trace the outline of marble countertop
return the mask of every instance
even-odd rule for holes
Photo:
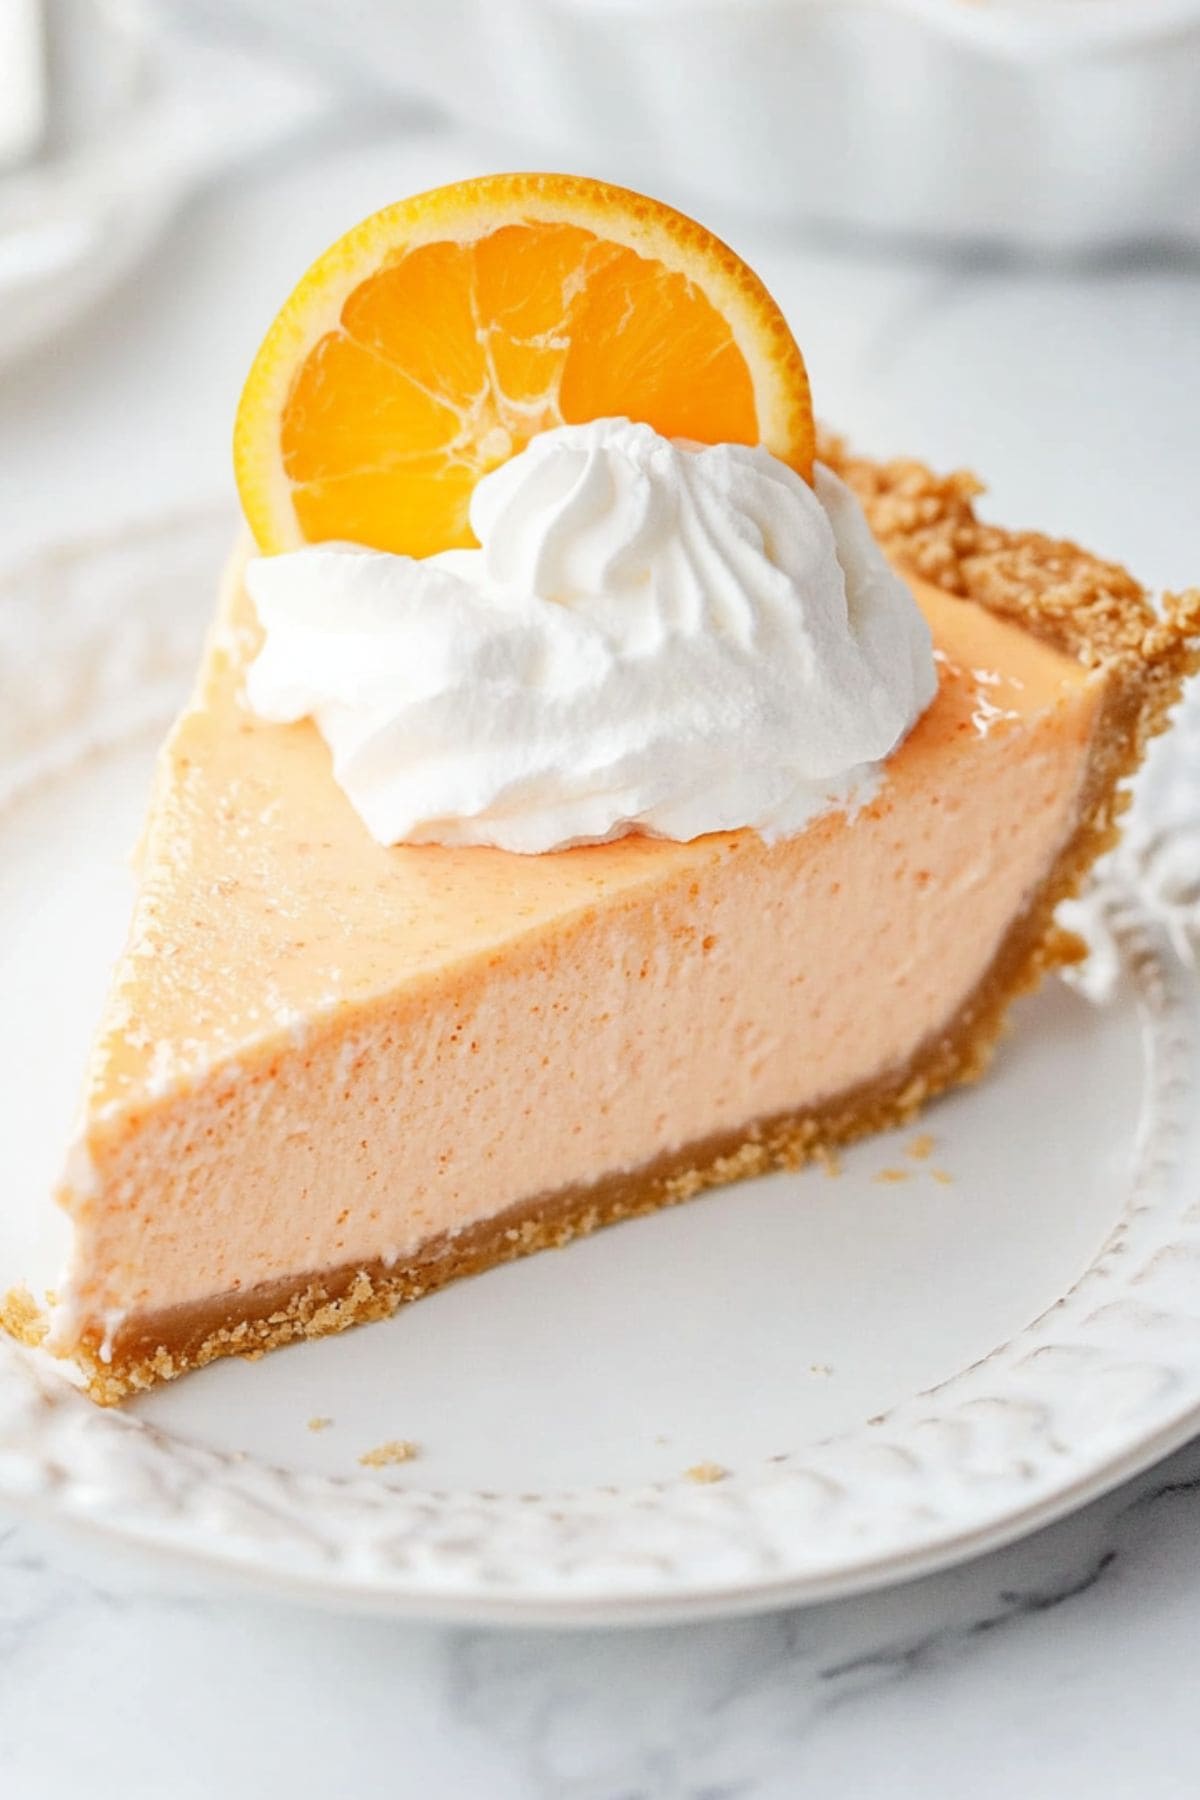
[[[906,1587],[801,1612],[706,1625],[603,1633],[511,1633],[361,1621],[197,1589],[30,1527],[0,1528],[0,1789],[55,1800],[84,1793],[124,1800],[208,1800],[287,1792],[291,1800],[325,1800],[331,1795],[454,1796],[463,1800],[792,1800],[799,1794],[850,1800],[969,1795],[975,1800],[1189,1800],[1195,1792],[1197,1618],[1200,1614],[1200,1446],[1194,1445],[1134,1484],[1020,1546]]]
[[[806,1612],[695,1627],[602,1634],[510,1634],[343,1619],[216,1589],[0,1515],[0,1791],[57,1800],[82,1792],[131,1800],[288,1792],[291,1800],[345,1793],[622,1800],[774,1800],[795,1795],[1097,1796],[1097,1800],[1159,1800],[1193,1794],[1200,1603],[1200,1444],[1034,1540],[915,1585]],[[1200,375],[1200,262],[1144,258],[1075,269],[897,257],[873,248],[791,243],[718,218],[789,310],[813,370],[819,410],[867,448],[986,469],[996,513],[1102,545],[1160,586],[1195,578],[1196,391]],[[170,228],[137,276],[59,342],[0,377],[0,554],[7,560],[53,539],[228,494],[228,433],[238,386],[265,322],[304,263],[352,220],[397,194],[494,165],[496,154],[457,137],[398,138],[377,117],[341,122],[199,197]]]

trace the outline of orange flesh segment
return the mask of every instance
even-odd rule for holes
[[[260,549],[268,553],[337,537],[416,556],[473,544],[468,505],[477,480],[547,429],[607,417],[629,417],[673,438],[764,445],[808,479],[814,450],[812,412],[803,360],[780,311],[751,270],[703,228],[651,200],[580,177],[516,176],[484,178],[401,202],[346,234],[304,276],[269,331],[246,383],[235,433],[235,462],[245,510]]]
[[[759,438],[752,382],[728,323],[684,276],[572,225],[511,225],[465,245],[442,242],[420,246],[366,279],[345,301],[337,328],[324,336],[300,366],[285,404],[282,426],[283,461],[304,535],[309,541],[347,534],[376,547],[424,555],[441,548],[475,544],[467,516],[471,490],[480,476],[546,429],[608,416],[630,416],[670,436],[753,444]]]

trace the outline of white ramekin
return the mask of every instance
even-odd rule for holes
[[[1133,240],[1200,236],[1200,0],[340,0],[237,0],[243,11],[276,24],[334,65],[434,101],[459,120],[498,131],[535,161],[600,173],[670,194],[769,217],[936,239],[973,239],[1072,252]]]

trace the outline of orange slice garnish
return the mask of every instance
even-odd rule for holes
[[[815,435],[804,361],[780,310],[750,268],[708,230],[661,204],[594,179],[517,173],[463,182],[405,200],[370,217],[333,245],[304,276],[271,327],[249,374],[235,427],[235,469],[245,513],[260,549],[268,553],[340,538],[416,556],[474,543],[467,510],[476,481],[546,428],[616,415],[647,423],[666,436],[762,445],[808,479]]]

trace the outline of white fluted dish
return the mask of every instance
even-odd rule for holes
[[[391,7],[329,7],[320,0],[236,0],[240,8],[340,67],[436,102],[459,122],[500,132],[527,158],[631,182],[681,201],[785,220],[945,241],[977,240],[1060,254],[1161,237],[1195,239],[1200,232],[1200,0],[737,0],[397,0]]]

